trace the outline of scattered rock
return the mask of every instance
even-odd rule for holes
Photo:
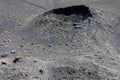
[[[3,65],[4,65],[8,64],[5,62],[0,63]]]
[[[32,46],[36,44],[33,42],[29,45],[33,45]]]
[[[16,53],[16,50],[11,50],[11,53],[14,54]]]
[[[0,59],[0,63],[1,65],[5,65],[8,64],[8,59],[4,58],[6,59]]]
[[[20,45],[21,48],[25,47],[23,46],[25,45]]]
[[[8,56],[8,54],[2,54],[1,57],[3,58]]]
[[[23,40],[24,38],[25,40],[26,36],[21,34],[20,36]]]
[[[20,59],[21,59],[23,58],[18,58],[16,57],[13,61],[13,63],[16,63],[20,61]]]
[[[44,74],[44,71],[41,69],[39,70],[40,74]]]
[[[49,43],[48,47],[52,47],[54,45],[50,44]]]

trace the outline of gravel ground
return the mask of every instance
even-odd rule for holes
[[[120,1],[118,0],[112,1],[114,0],[55,0],[0,0],[0,80],[120,80],[120,22],[120,12],[119,7]],[[76,4],[78,6],[72,6]],[[69,12],[70,13],[66,13],[66,11]]]

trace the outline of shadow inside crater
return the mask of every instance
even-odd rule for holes
[[[92,17],[92,14],[89,8],[90,7],[88,7],[84,5],[76,5],[78,6],[73,6],[62,8],[54,9],[51,11],[49,12],[59,15],[63,15],[67,16],[74,15],[81,15],[83,18]]]

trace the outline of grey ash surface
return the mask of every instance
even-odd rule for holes
[[[120,80],[120,53],[119,55],[120,49],[120,14],[117,13],[117,11],[109,10],[108,7],[103,9],[99,5],[93,8],[94,4],[91,4],[91,6],[85,5],[77,5],[59,8],[55,8],[49,11],[45,11],[45,12],[38,15],[34,15],[30,17],[26,20],[24,24],[18,24],[13,30],[13,27],[0,27],[0,80]],[[27,4],[38,7],[35,9],[32,7],[35,11],[29,13],[33,14],[34,13],[40,13],[36,9],[39,7],[42,10],[48,6],[44,7],[39,6],[33,2],[26,0],[22,0]],[[27,9],[28,8],[23,5],[22,8]],[[25,10],[26,14],[30,11]],[[22,21],[23,18],[17,18]],[[2,2],[5,4],[7,1]],[[78,1],[76,0],[76,5]],[[11,23],[11,25],[16,23]],[[103,2],[98,2],[101,3]]]

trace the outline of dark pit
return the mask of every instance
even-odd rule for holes
[[[58,15],[63,15],[67,16],[74,15],[81,15],[83,18],[92,17],[92,12],[91,14],[90,8],[84,5],[79,5],[75,6],[72,6],[63,8],[53,9],[51,12]]]

